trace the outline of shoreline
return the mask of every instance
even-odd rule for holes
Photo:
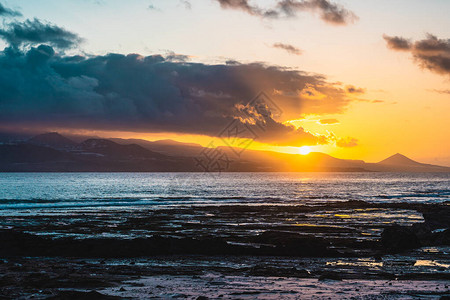
[[[450,281],[450,236],[449,232],[450,208],[448,204],[374,203],[359,201],[328,202],[322,205],[272,206],[227,205],[221,206],[185,206],[135,211],[71,210],[58,214],[51,212],[27,215],[15,214],[4,217],[0,222],[0,298],[73,299],[108,299],[154,297],[196,299],[200,297],[225,298],[273,298],[281,295],[286,298],[319,298],[334,294],[337,298],[373,297],[373,291],[377,291],[388,297],[426,297],[438,299],[442,296],[450,296],[448,288]],[[348,289],[341,294],[335,294],[342,288]],[[298,222],[285,222],[297,218]],[[277,282],[285,284],[284,290]]]
[[[365,260],[320,258],[316,259],[298,259],[274,257],[232,256],[164,256],[149,258],[115,259],[83,259],[46,257],[34,258],[27,257],[4,259],[0,260],[0,289],[0,296],[6,298],[37,299],[115,299],[108,297],[113,296],[122,299],[139,299],[148,297],[199,299],[198,297],[234,299],[253,298],[273,299],[275,297],[311,299],[323,298],[324,299],[339,291],[333,298],[344,299],[352,297],[368,297],[372,295],[384,295],[390,299],[395,296],[438,299],[442,296],[450,296],[450,276],[449,272],[429,274],[410,272],[413,267],[414,256],[397,255],[383,258],[380,262],[371,258]]]

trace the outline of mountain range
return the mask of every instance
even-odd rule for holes
[[[170,140],[150,141],[135,139],[117,139],[89,138],[79,143],[55,132],[38,135],[26,140],[0,144],[0,172],[177,172],[298,172],[302,171],[345,172],[450,172],[450,168],[416,162],[398,153],[377,163],[367,163],[361,160],[353,160],[339,159],[323,153],[314,152],[307,155],[297,155],[274,152],[224,147],[212,148],[205,148],[198,144],[182,143]]]

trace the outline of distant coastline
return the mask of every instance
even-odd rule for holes
[[[323,153],[313,152],[307,155],[297,155],[266,151],[244,150],[226,147],[206,148],[196,144],[186,144],[168,140],[156,141],[91,138],[79,143],[54,132],[38,135],[30,139],[0,144],[0,172],[209,172],[213,173],[236,172],[450,172],[450,167],[446,167],[420,163],[412,160],[398,153],[377,163],[367,163],[361,160],[353,160],[339,159]]]

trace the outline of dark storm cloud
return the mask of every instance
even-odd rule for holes
[[[326,22],[333,25],[345,25],[355,21],[359,18],[354,13],[342,6],[331,2],[327,0],[284,0],[278,1],[274,7],[268,9],[253,5],[247,0],[215,0],[225,9],[234,9],[243,11],[251,15],[262,17],[274,18],[287,17],[296,17],[298,12],[309,11],[314,13],[318,13],[321,19]]]
[[[291,54],[296,55],[300,55],[302,54],[302,50],[292,45],[288,44],[278,43],[276,43],[272,46],[275,48],[281,49],[286,51]]]
[[[281,122],[269,112],[265,114],[255,113],[252,119],[243,118],[242,107],[261,91],[267,91],[283,112],[283,119],[309,114],[336,113],[344,111],[350,101],[345,90],[327,82],[323,76],[311,75],[297,71],[258,63],[242,64],[237,63],[212,65],[174,60],[158,55],[150,56],[111,54],[100,56],[63,56],[56,53],[50,45],[33,46],[27,51],[9,47],[0,53],[0,125],[60,127],[77,129],[116,130],[140,132],[176,132],[215,136],[234,120],[245,124],[255,131],[263,127],[265,132],[257,134],[261,140],[282,145],[322,144],[328,142],[327,137],[315,135]]]
[[[18,11],[5,7],[1,2],[0,5],[0,16],[7,17],[13,17],[22,16],[22,14]]]
[[[401,50],[410,52],[415,60],[421,67],[429,70],[435,73],[446,75],[450,75],[450,39],[440,39],[433,35],[428,34],[426,38],[422,40],[411,42],[403,38],[397,37],[390,37],[385,35],[384,38],[388,43],[388,47],[394,50]]]
[[[16,21],[8,24],[1,28],[0,29],[0,37],[13,47],[19,47],[25,45],[44,43],[60,49],[69,49],[79,44],[82,40],[77,35],[58,26],[50,23],[44,23],[37,19],[27,20],[23,22]]]

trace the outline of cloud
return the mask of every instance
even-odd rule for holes
[[[166,56],[165,57],[166,60],[171,61],[186,62],[190,60],[190,56],[181,54],[178,54],[172,51],[168,51]]]
[[[0,16],[7,17],[15,17],[22,16],[22,14],[18,11],[10,9],[6,7],[1,3],[0,4]]]
[[[44,23],[37,19],[23,21],[21,22],[16,21],[6,25],[2,28],[0,28],[0,37],[13,47],[17,48],[21,46],[44,43],[60,49],[67,49],[75,47],[82,41],[77,35],[58,26],[50,23]]]
[[[342,6],[331,2],[327,0],[304,0],[300,1],[292,0],[285,0],[277,2],[279,9],[289,16],[295,16],[298,11],[308,11],[317,12],[322,20],[328,23],[335,25],[344,25],[352,23],[358,19],[356,15]]]
[[[286,51],[291,54],[296,55],[300,55],[302,54],[302,50],[292,45],[288,44],[278,43],[273,44],[274,49],[275,48],[282,49]]]
[[[190,10],[191,8],[192,10],[192,6],[190,2],[186,0],[180,0],[180,2],[185,8],[186,9]]]
[[[435,89],[431,90],[431,91],[441,94],[450,94],[450,89],[444,90],[440,90]]]
[[[161,11],[159,8],[152,4],[151,3],[148,7],[149,10],[156,11]]]
[[[259,8],[251,6],[248,2],[247,0],[217,0],[222,8],[227,9],[235,9],[242,10],[250,14],[254,15],[258,15],[261,13],[260,12]]]
[[[336,141],[336,145],[339,147],[345,148],[349,148],[358,146],[358,140],[355,138],[349,137],[345,137],[347,138],[337,138]]]
[[[254,16],[269,18],[296,17],[298,12],[309,11],[314,13],[318,13],[321,19],[326,22],[333,25],[345,25],[352,23],[358,19],[356,15],[342,6],[331,2],[327,0],[279,0],[273,8],[262,8],[258,6],[250,4],[248,0],[216,0],[222,8],[240,10]]]
[[[347,87],[346,85],[346,91],[351,94],[364,94],[366,91],[366,89],[362,88],[358,88],[352,85],[348,85]]]
[[[428,34],[426,38],[422,40],[412,42],[400,37],[390,37],[385,35],[384,38],[387,42],[388,47],[394,50],[410,52],[415,60],[422,68],[427,69],[435,73],[443,75],[450,75],[450,39],[440,39],[433,35]]]
[[[411,48],[411,44],[408,40],[401,37],[396,36],[392,37],[385,35],[383,35],[383,37],[387,43],[388,48],[395,50],[406,51],[410,50]]]
[[[387,101],[376,99],[375,100],[369,99],[365,99],[359,98],[354,100],[356,101],[368,103],[370,103],[377,104],[384,103]]]
[[[323,125],[327,125],[338,124],[339,122],[339,120],[335,119],[321,119],[320,121],[319,119],[319,124]]]
[[[188,62],[158,55],[149,56],[113,54],[93,56],[67,56],[56,53],[50,45],[38,45],[22,50],[7,47],[0,55],[0,125],[14,126],[53,127],[74,129],[113,130],[140,132],[173,132],[216,136],[233,121],[257,133],[259,140],[280,145],[312,145],[333,142],[327,138],[283,123],[280,117],[271,112],[265,113],[258,111],[246,115],[248,119],[242,118],[247,103],[261,91],[267,91],[272,101],[280,107],[283,119],[297,118],[301,115],[333,114],[343,112],[351,101],[344,89],[327,82],[324,76],[312,75],[299,71],[258,63],[208,64]]]

